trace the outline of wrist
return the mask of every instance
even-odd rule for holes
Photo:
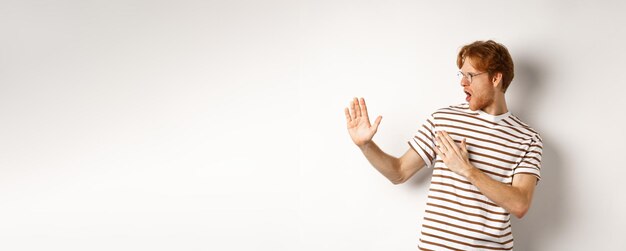
[[[358,145],[358,146],[362,152],[363,151],[364,151],[368,149],[371,144],[372,141],[369,141],[361,145]]]
[[[465,171],[463,176],[465,176],[468,180],[472,180],[480,171],[480,170],[476,168],[472,165],[468,163],[466,166]]]

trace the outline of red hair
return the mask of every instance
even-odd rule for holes
[[[495,73],[502,73],[502,82],[501,89],[504,93],[513,79],[514,75],[514,65],[511,57],[506,47],[491,40],[485,41],[476,41],[470,44],[463,46],[460,50],[457,57],[457,65],[460,69],[468,56],[472,59],[473,67],[480,71],[487,71],[491,79]]]

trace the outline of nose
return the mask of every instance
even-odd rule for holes
[[[460,85],[463,87],[470,85],[470,83],[468,79],[464,77],[463,76],[460,80]]]

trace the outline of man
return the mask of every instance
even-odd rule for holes
[[[513,237],[511,229],[510,214],[522,219],[530,207],[535,186],[539,182],[542,151],[542,139],[538,133],[508,111],[504,93],[514,77],[513,62],[507,49],[502,45],[490,40],[476,42],[463,46],[456,57],[461,86],[466,95],[466,103],[439,109],[430,115],[408,142],[410,147],[403,156],[397,158],[383,152],[372,140],[382,119],[379,115],[372,126],[369,120],[365,100],[355,98],[345,112],[349,134],[371,164],[382,174],[394,184],[400,184],[406,181],[425,165],[433,170],[418,247],[423,250],[513,250]]]

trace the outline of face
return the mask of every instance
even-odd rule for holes
[[[494,102],[495,94],[495,88],[492,81],[491,82],[488,73],[484,73],[479,75],[472,77],[472,81],[470,85],[469,79],[465,78],[461,78],[461,85],[466,95],[466,100],[469,104],[470,109],[474,111],[477,110],[481,110],[490,105]],[[460,70],[465,74],[471,73],[473,75],[483,72],[476,69],[472,66],[471,58],[466,58],[465,62]]]

